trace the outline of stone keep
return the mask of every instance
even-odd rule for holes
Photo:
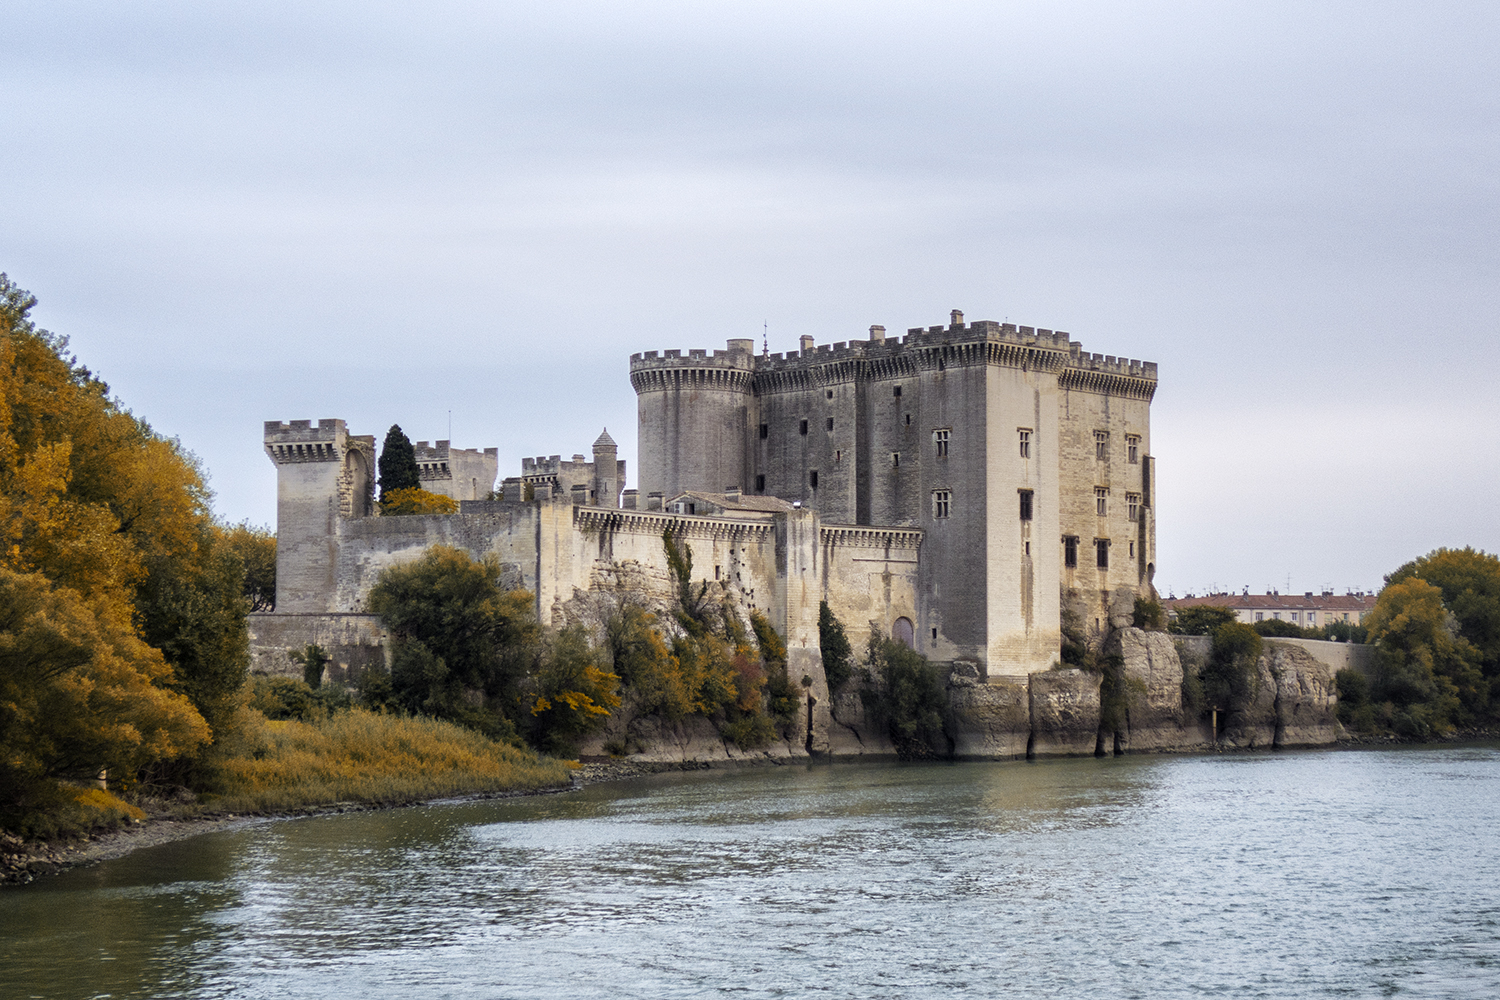
[[[1156,364],[1088,353],[1065,333],[984,321],[967,324],[956,310],[947,326],[909,329],[907,337],[886,339],[884,327],[871,327],[869,339],[815,347],[807,336],[798,352],[755,356],[751,340],[729,340],[726,351],[648,352],[631,357],[631,379],[639,400],[640,492],[671,498],[684,492],[740,490],[790,499],[817,511],[824,523],[921,528],[916,622],[872,621],[894,635],[909,627],[915,647],[934,660],[975,663],[983,676],[1024,675],[1048,668],[1060,655],[1060,595],[1087,630],[1101,638],[1139,590],[1149,590],[1154,570],[1154,506],[1148,409],[1158,381]],[[857,578],[827,580],[826,591],[874,584]]]

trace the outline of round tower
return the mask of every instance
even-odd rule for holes
[[[746,489],[746,452],[753,395],[751,387],[754,364],[753,340],[728,340],[728,350],[709,353],[704,350],[648,352],[631,356],[631,382],[638,395],[639,447],[638,487],[641,494],[661,493],[666,500],[688,490],[719,493],[729,488]]]

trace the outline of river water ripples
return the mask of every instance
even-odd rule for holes
[[[981,764],[828,764],[660,776],[559,795],[281,821],[194,838],[0,892],[0,991],[8,997],[558,997],[1248,997],[1500,997],[1500,750],[1471,747]]]

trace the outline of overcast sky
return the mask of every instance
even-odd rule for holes
[[[39,296],[38,321],[63,335],[132,410],[203,458],[225,519],[274,523],[275,471],[261,450],[262,420],[343,417],[355,433],[380,434],[397,422],[416,440],[448,437],[461,447],[499,446],[503,476],[525,455],[584,452],[606,424],[635,475],[635,407],[627,355],[645,349],[713,347],[768,329],[771,351],[861,337],[872,322],[896,331],[945,322],[949,312],[1068,331],[1091,351],[1160,362],[1152,430],[1159,471],[1159,587],[1167,590],[1373,588],[1398,564],[1441,545],[1500,549],[1500,329],[1500,5],[1489,3],[1060,3],[319,3],[75,3],[3,2],[0,270]]]

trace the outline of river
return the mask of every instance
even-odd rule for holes
[[[0,892],[0,992],[7,997],[581,997],[1500,997],[1500,747],[1478,746],[1211,756],[1152,756],[984,764],[819,764],[665,775],[557,795],[279,821],[191,838]]]

